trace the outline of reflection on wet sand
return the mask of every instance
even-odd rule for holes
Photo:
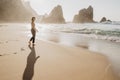
[[[112,41],[103,40],[95,39],[83,36],[79,34],[69,33],[56,33],[50,32],[52,33],[43,33],[45,34],[38,37],[41,37],[49,41],[55,42],[56,43],[70,46],[81,47],[86,49],[90,49],[88,50],[92,51],[102,54],[107,57],[107,58],[112,66],[113,69],[116,74],[120,77],[120,61],[119,63],[120,59],[120,53],[119,55],[120,51],[120,43],[110,42]],[[42,34],[41,32],[40,34]]]

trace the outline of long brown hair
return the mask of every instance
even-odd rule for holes
[[[30,20],[34,21],[35,19],[35,17],[31,17],[33,18]]]

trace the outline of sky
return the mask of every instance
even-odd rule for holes
[[[120,9],[119,11],[120,5],[120,0],[27,0],[25,1],[30,1],[31,6],[38,14],[42,15],[46,13],[49,14],[54,7],[58,5],[61,5],[63,10],[63,14],[66,21],[72,21],[75,14],[78,14],[78,11],[84,8],[87,8],[90,4],[93,7],[94,11],[94,20],[96,21],[100,21],[102,17],[106,17],[106,18],[111,20],[114,21],[120,21]]]

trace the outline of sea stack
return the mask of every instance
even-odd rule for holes
[[[65,23],[65,18],[64,20],[62,8],[60,5],[58,5],[49,13],[51,14],[47,15],[45,14],[41,20],[41,23]]]
[[[100,21],[100,22],[104,22],[107,21],[106,17],[103,17]]]
[[[38,16],[36,12],[33,10],[28,2],[24,2],[24,0],[0,0],[0,22],[9,22],[7,21],[12,22],[29,22],[32,16]]]
[[[108,21],[106,17],[103,17],[100,21],[100,23],[104,23],[104,22],[108,23],[112,22],[112,21],[108,19]]]
[[[94,7],[90,6],[86,9],[85,8],[79,11],[79,13],[74,16],[73,22],[76,23],[89,23],[94,22],[93,17],[93,8]]]

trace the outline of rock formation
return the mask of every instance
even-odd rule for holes
[[[65,23],[65,18],[64,20],[62,8],[59,4],[58,6],[57,6],[53,9],[49,15],[45,14],[41,20],[42,23]]]
[[[105,22],[112,22],[112,21],[108,19],[107,21],[106,17],[103,17],[100,21],[100,23]]]
[[[93,10],[92,6],[89,6],[86,10],[85,8],[79,11],[79,13],[74,16],[73,22],[76,23],[87,23],[94,22],[93,19]]]
[[[103,17],[100,21],[100,22],[104,22],[107,21],[106,17]]]
[[[25,22],[30,20],[32,16],[37,16],[37,15],[33,9],[31,8],[29,3],[26,3],[22,0],[0,0],[0,21],[8,22],[6,21],[11,22],[21,22],[25,21]]]

